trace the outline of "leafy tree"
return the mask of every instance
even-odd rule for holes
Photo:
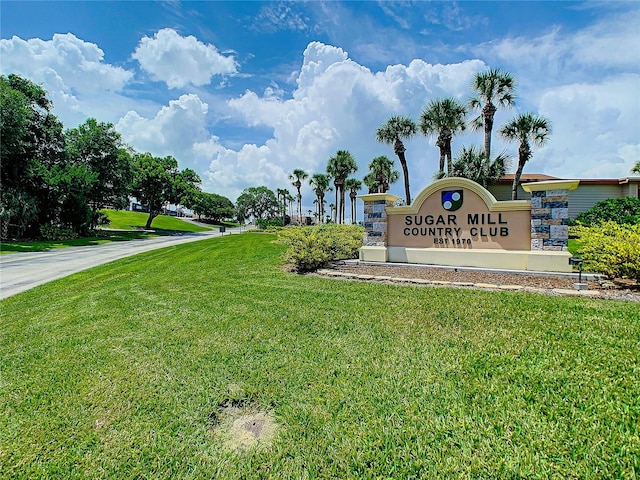
[[[325,203],[325,192],[331,190],[330,185],[330,178],[327,174],[317,173],[310,178],[309,184],[311,185],[316,196],[317,212],[320,223],[324,218],[325,211],[324,207]]]
[[[640,174],[640,161],[636,161],[635,165],[634,166],[631,170],[631,173],[635,173]]]
[[[345,188],[349,190],[350,194],[351,206],[351,215],[352,223],[355,224],[356,222],[356,204],[357,192],[361,189],[363,184],[360,180],[350,178],[345,181]]]
[[[154,156],[148,153],[134,155],[134,171],[133,194],[141,204],[148,205],[149,213],[145,228],[150,229],[154,218],[159,215],[165,204],[177,204],[181,203],[190,204],[195,197],[200,179],[195,171],[188,169],[179,172],[177,160],[170,156],[162,158]]]
[[[396,115],[391,117],[386,123],[377,129],[376,134],[376,138],[379,142],[391,145],[392,144],[394,148],[394,152],[397,156],[401,165],[404,177],[406,202],[408,205],[411,204],[411,199],[409,183],[409,174],[405,156],[406,149],[402,140],[408,140],[416,134],[417,128],[416,124],[409,117],[399,116]]]
[[[490,185],[496,183],[500,178],[504,176],[510,160],[508,156],[504,154],[499,155],[492,161],[488,160],[483,152],[478,149],[474,146],[468,148],[463,147],[461,152],[452,165],[452,169],[451,176],[466,178],[476,182],[486,188]]]
[[[203,216],[215,223],[219,223],[223,220],[233,217],[235,212],[233,203],[227,198],[218,194],[199,191],[196,194],[194,200],[190,206],[199,217],[199,220]]]
[[[112,124],[99,122],[91,118],[77,128],[67,130],[65,134],[68,155],[72,165],[82,165],[91,173],[94,180],[89,189],[86,198],[91,206],[93,214],[92,226],[95,226],[95,219],[99,210],[107,206],[118,208],[124,204],[130,191],[132,172],[132,159],[129,151],[124,144],[121,137]]]
[[[301,189],[302,181],[308,178],[308,174],[304,170],[300,169],[295,169],[291,175],[289,175],[289,179],[292,181],[292,185],[296,188],[297,192],[298,208],[298,222],[301,222],[302,216],[302,208],[301,203],[302,197],[300,187]]]
[[[271,219],[277,216],[279,211],[279,203],[273,191],[265,186],[251,187],[244,190],[238,198],[236,202],[236,213],[239,220],[242,221],[251,217],[258,219]]]
[[[336,154],[329,159],[327,170],[327,174],[333,178],[336,191],[336,206],[337,204],[336,219],[336,223],[344,223],[345,205],[344,193],[346,180],[349,175],[357,171],[357,165],[351,153],[345,150],[339,150]]]
[[[586,211],[582,212],[576,217],[576,221],[584,225],[591,225],[603,222],[614,222],[620,224],[640,224],[640,199],[632,197],[621,197],[617,198],[611,198],[597,202],[593,207]]]
[[[550,121],[543,117],[537,116],[532,113],[527,113],[519,115],[504,126],[500,131],[501,136],[508,141],[519,141],[518,158],[518,163],[512,186],[512,200],[517,200],[517,189],[524,166],[529,161],[532,156],[531,145],[541,146],[545,144],[551,132],[551,126]]]
[[[41,223],[58,221],[53,216],[55,202],[51,203],[50,189],[46,182],[47,173],[51,166],[65,162],[63,128],[62,123],[50,112],[52,105],[44,89],[30,81],[17,75],[10,74],[6,77],[0,75],[0,182],[2,186],[0,197],[0,218],[2,225],[0,229],[3,238],[12,235],[33,237],[38,235]]]
[[[422,134],[428,136],[438,133],[436,144],[440,151],[439,171],[444,172],[446,162],[447,174],[451,174],[452,162],[451,142],[454,135],[465,130],[466,107],[454,98],[449,96],[449,98],[434,100],[430,102],[420,116],[420,120],[419,127]]]
[[[491,158],[491,137],[494,121],[494,117],[498,107],[510,107],[514,105],[515,99],[515,80],[512,75],[499,69],[491,69],[486,72],[481,72],[476,74],[472,84],[472,88],[476,95],[469,100],[469,104],[472,109],[480,109],[480,114],[473,120],[472,125],[474,129],[484,128],[484,154],[487,159]]]

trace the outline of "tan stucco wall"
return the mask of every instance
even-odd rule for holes
[[[448,178],[433,183],[418,195],[411,206],[387,208],[388,222],[387,233],[389,246],[420,248],[451,248],[467,250],[474,249],[530,250],[530,201],[497,202],[491,194],[476,183],[461,178]],[[454,189],[463,191],[463,204],[457,211],[448,211],[442,206],[441,192]]]

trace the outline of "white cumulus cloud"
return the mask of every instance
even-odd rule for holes
[[[1,74],[15,73],[43,86],[56,107],[56,113],[65,123],[76,124],[92,115],[106,121],[112,116],[108,113],[122,103],[119,94],[133,76],[132,72],[104,62],[104,52],[95,44],[80,39],[71,33],[65,34],[54,34],[51,40],[31,39],[25,40],[15,36],[10,39],[0,39]],[[99,97],[101,101],[98,106],[94,100]]]
[[[153,80],[165,82],[169,88],[181,88],[189,84],[200,86],[209,84],[213,75],[225,75],[237,73],[236,63],[233,56],[225,56],[219,53],[215,46],[203,43],[192,36],[182,37],[175,30],[166,28],[158,31],[152,38],[143,36],[132,57],[138,61],[142,69],[149,73]]]

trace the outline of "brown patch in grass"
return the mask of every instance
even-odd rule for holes
[[[278,430],[278,426],[272,413],[246,400],[227,400],[218,406],[218,410],[210,415],[213,435],[220,440],[226,448],[232,451],[242,451],[252,448],[263,448],[270,445],[274,439]]]

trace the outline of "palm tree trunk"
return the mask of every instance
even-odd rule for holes
[[[351,192],[353,193],[350,193],[351,203],[351,216],[352,224],[356,224],[356,196],[355,192]]]
[[[338,219],[339,217],[339,193],[340,189],[339,184],[334,182],[334,184],[336,191],[335,211],[335,220],[334,218],[335,223],[339,223]]]
[[[484,132],[485,137],[484,140],[484,150],[487,160],[490,160],[491,142],[491,136],[494,120],[494,116],[496,111],[496,107],[490,103],[483,108]]]
[[[406,200],[406,204],[409,205],[411,204],[411,199],[409,183],[409,174],[404,153],[399,153],[399,160],[401,165],[404,177],[405,190]]]

